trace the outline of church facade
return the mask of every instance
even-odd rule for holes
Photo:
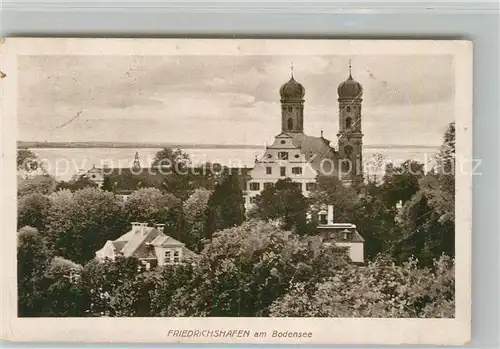
[[[332,145],[330,141],[324,137],[322,131],[320,137],[310,136],[304,133],[304,119],[305,89],[302,84],[296,81],[292,73],[290,80],[281,86],[279,91],[281,104],[281,131],[260,158],[256,158],[254,166],[249,172],[249,179],[247,185],[245,203],[247,209],[251,208],[256,196],[279,180],[289,178],[300,187],[304,196],[308,197],[314,188],[318,176],[336,176],[347,184],[362,179],[362,131],[361,112],[363,88],[360,83],[354,80],[351,73],[351,66],[349,63],[349,77],[337,87],[339,112],[338,110],[339,131],[337,135],[338,145],[336,150]]]

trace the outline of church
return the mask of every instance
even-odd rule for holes
[[[304,86],[295,80],[293,73],[293,65],[290,80],[281,86],[279,91],[281,104],[281,132],[276,136],[272,145],[266,147],[265,152],[260,158],[256,158],[254,166],[249,172],[249,179],[246,192],[245,205],[247,209],[251,207],[257,195],[281,179],[289,178],[300,187],[304,196],[308,197],[313,189],[318,176],[336,176],[347,185],[362,179],[362,110],[363,89],[361,84],[352,78],[351,63],[349,63],[349,74],[346,80],[340,83],[337,90],[339,132],[337,134],[338,148],[334,148],[329,140],[324,137],[322,131],[320,137],[311,136],[304,133],[305,114],[304,109],[306,92]]]

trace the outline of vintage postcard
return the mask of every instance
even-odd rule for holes
[[[478,165],[472,158],[472,43],[467,41],[298,40],[230,39],[95,39],[7,38],[1,44],[2,98],[2,339],[15,341],[319,344],[465,344],[471,339],[471,178]]]

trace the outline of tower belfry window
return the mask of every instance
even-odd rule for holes
[[[346,128],[350,128],[352,125],[352,120],[349,116],[347,119],[346,117],[345,125],[346,123]]]
[[[347,106],[346,109],[347,112],[350,112],[351,110],[351,106]]]
[[[293,119],[291,118],[289,118],[287,122],[288,129],[291,129],[289,130],[293,129]]]

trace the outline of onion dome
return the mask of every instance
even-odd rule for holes
[[[363,89],[361,84],[352,78],[351,71],[351,64],[349,64],[349,76],[347,80],[341,83],[338,87],[338,94],[339,98],[346,98],[350,99],[355,98],[362,98]]]
[[[293,75],[290,80],[281,86],[280,91],[280,95],[282,100],[301,100],[304,98],[305,94],[305,88],[293,78]]]

